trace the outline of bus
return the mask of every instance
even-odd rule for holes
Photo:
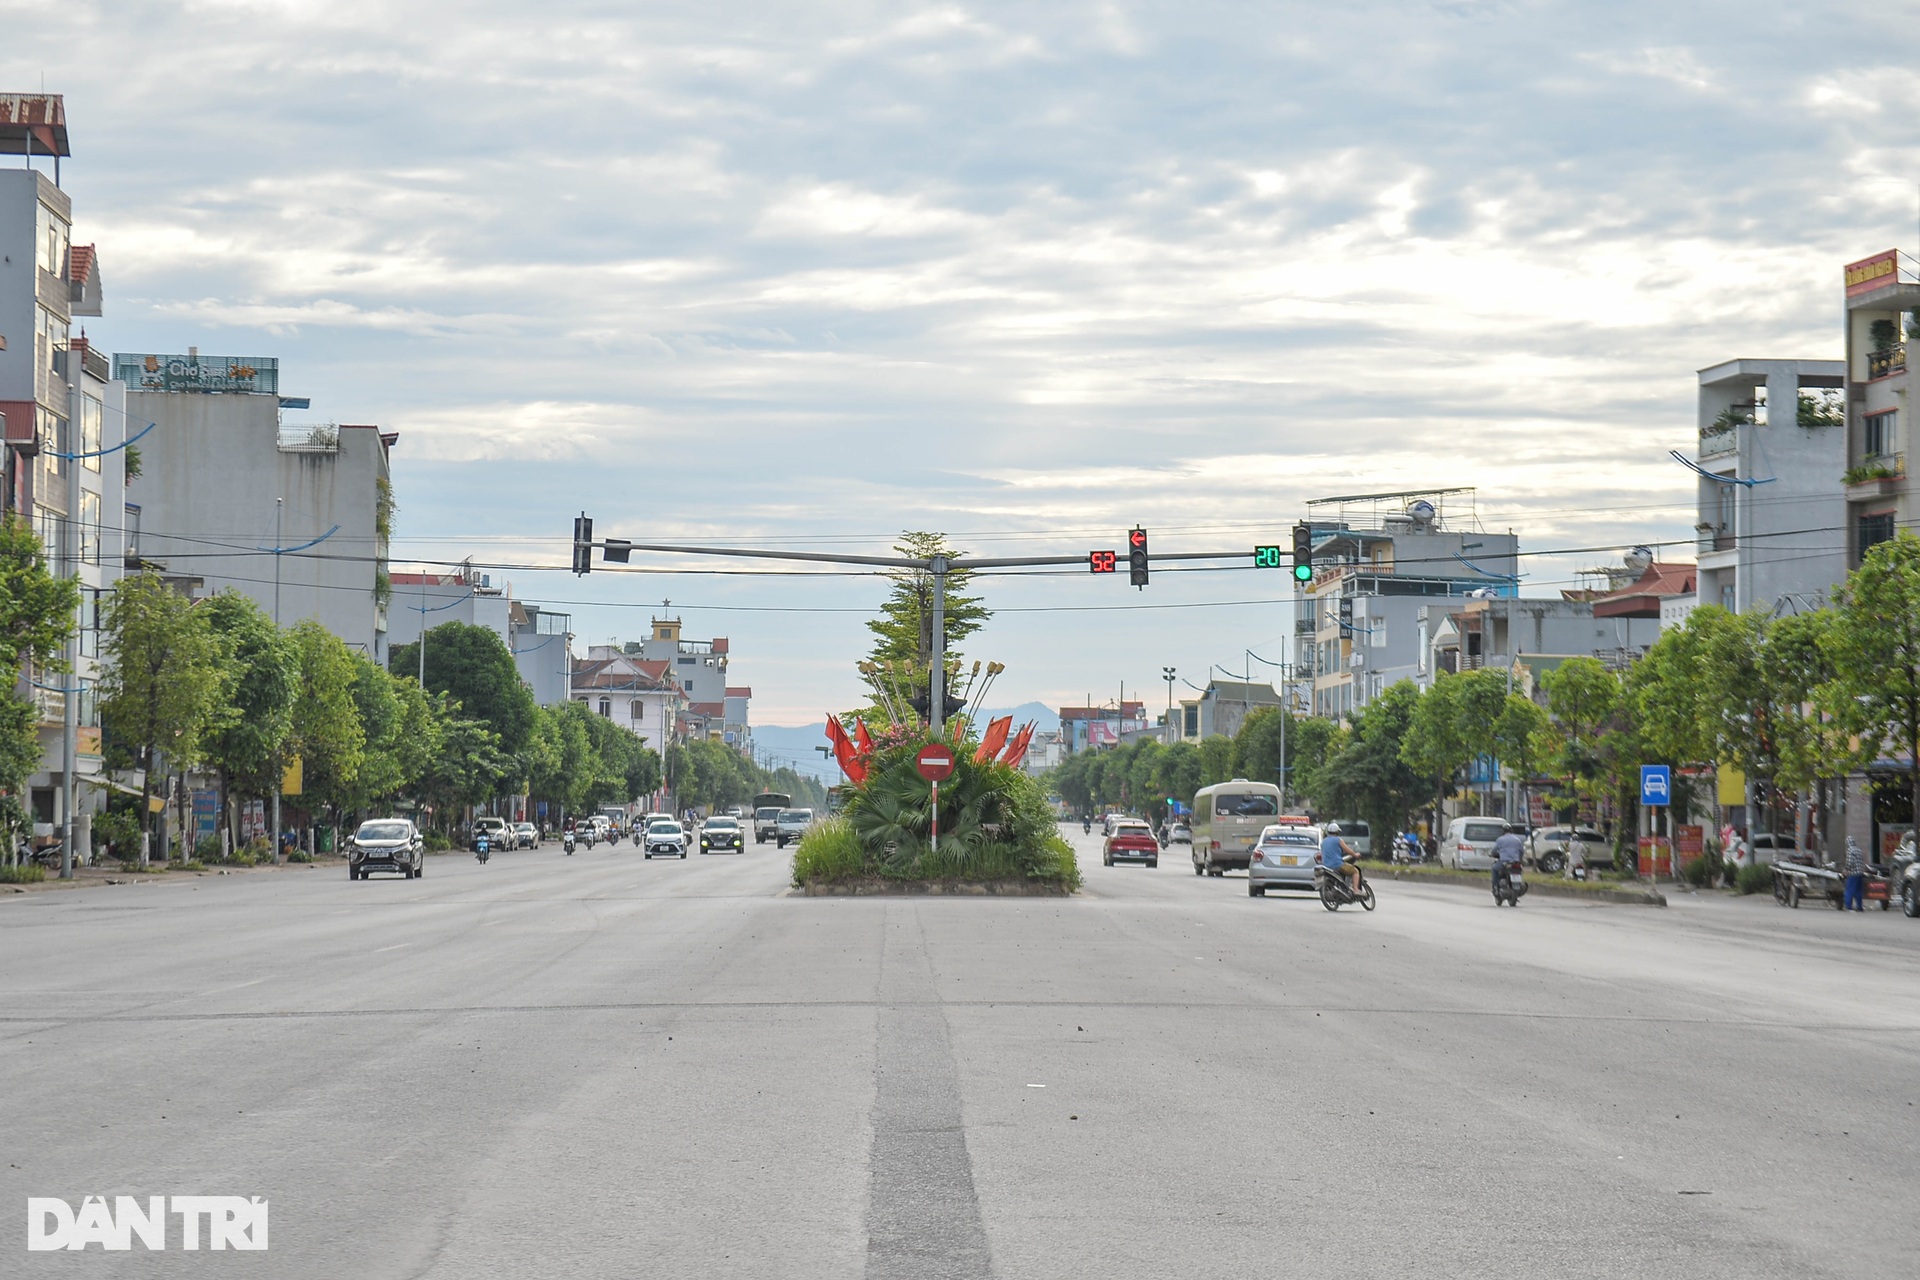
[[[1191,821],[1193,862],[1196,874],[1220,875],[1231,869],[1246,869],[1263,829],[1280,818],[1281,797],[1277,785],[1238,778],[1203,788],[1195,794]]]

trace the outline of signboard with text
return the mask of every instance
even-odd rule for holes
[[[278,394],[277,358],[207,356],[196,354],[140,354],[114,353],[113,378],[136,390],[177,392]]]
[[[1848,265],[1844,269],[1845,295],[1851,297],[1872,292],[1898,282],[1898,249],[1891,249]]]

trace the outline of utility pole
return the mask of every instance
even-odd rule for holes
[[[1173,729],[1172,708],[1174,685],[1176,678],[1176,668],[1172,666],[1163,666],[1163,677],[1167,685],[1167,694],[1166,731],[1163,736],[1170,744],[1172,740]]]
[[[279,549],[284,545],[282,535],[284,498],[276,496],[276,512],[274,545],[276,549],[274,557],[275,576],[274,587],[274,623],[277,633],[280,628],[281,563],[282,555]],[[281,806],[284,777],[275,778],[272,808],[272,852],[274,864],[281,865],[283,861],[281,826]]]
[[[942,554],[930,558],[927,566],[934,576],[933,651],[933,663],[930,676],[929,713],[930,726],[935,736],[943,733],[945,710],[945,600],[946,578],[950,565],[950,559]]]

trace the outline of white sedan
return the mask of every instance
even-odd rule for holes
[[[685,830],[679,822],[674,820],[656,820],[647,826],[644,841],[644,856],[649,860],[656,856],[678,857],[682,859],[687,857],[688,838]]]

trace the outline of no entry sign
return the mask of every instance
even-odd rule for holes
[[[921,776],[931,782],[943,781],[951,775],[955,766],[955,756],[951,749],[941,743],[930,743],[921,747],[916,755],[916,767]]]

